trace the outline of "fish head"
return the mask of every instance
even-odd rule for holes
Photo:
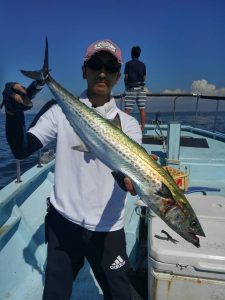
[[[154,204],[153,211],[161,217],[167,224],[170,227],[178,234],[183,237],[183,238],[197,247],[200,247],[199,238],[198,236],[202,236],[205,237],[205,235],[197,216],[194,211],[192,207],[185,196],[179,188],[174,186],[167,186],[162,182],[161,189],[154,193],[155,201],[151,200],[151,203],[155,202]]]
[[[174,204],[171,204],[170,208],[167,207],[167,208],[164,215],[165,219],[165,221],[172,229],[186,240],[191,243],[196,247],[200,247],[199,237],[197,236],[201,236],[205,237],[205,235],[200,223],[194,211],[190,205],[191,204],[187,203],[183,206],[178,203]],[[168,203],[168,198],[167,201]]]

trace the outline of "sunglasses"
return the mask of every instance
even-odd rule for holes
[[[105,63],[99,60],[88,60],[86,64],[88,68],[95,71],[99,71],[103,68],[109,73],[118,73],[120,71],[121,67],[121,65],[117,63],[111,62]]]

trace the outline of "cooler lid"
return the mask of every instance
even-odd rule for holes
[[[198,217],[202,227],[205,233],[206,237],[200,237],[200,249],[185,240],[174,231],[167,226],[166,223],[157,216],[150,218],[149,227],[149,255],[155,260],[162,263],[171,264],[182,264],[191,266],[197,270],[225,273],[225,198],[220,196],[206,196],[198,194],[192,194],[190,195],[186,195],[195,212]],[[162,240],[154,236],[156,235],[165,237],[165,235],[161,233],[162,230],[166,231],[173,238],[179,242],[175,244],[167,240]]]

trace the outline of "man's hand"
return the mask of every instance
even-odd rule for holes
[[[6,109],[6,113],[11,114],[11,115],[16,113],[17,112],[21,111],[25,111],[32,108],[33,105],[31,101],[27,96],[27,89],[22,86],[18,83],[12,82],[10,83],[6,83],[5,88],[3,92],[3,105],[4,103]]]
[[[150,154],[150,155],[156,162],[158,160],[158,156],[154,154]]]
[[[112,171],[112,175],[116,181],[117,183],[123,190],[128,192],[133,196],[137,195],[137,194],[134,187],[132,180],[127,176],[126,176],[122,173],[118,171]],[[150,154],[150,155],[153,159],[157,161],[158,160],[158,156],[154,154]]]
[[[137,195],[136,190],[135,192],[134,186],[132,181],[129,177],[125,176],[124,179],[124,184],[127,191],[133,196]],[[153,159],[157,161],[158,160],[158,156],[154,154],[150,154],[150,155]]]
[[[132,181],[129,177],[125,177],[124,180],[124,184],[127,191],[133,196],[137,195],[136,190],[135,192],[134,186]]]

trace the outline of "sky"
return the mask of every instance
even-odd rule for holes
[[[154,0],[106,0],[88,0],[84,1],[76,0],[18,0],[1,0],[0,5],[1,16],[0,21],[0,35],[1,39],[0,54],[0,88],[2,93],[6,82],[15,81],[27,87],[31,81],[20,73],[20,69],[35,70],[40,69],[43,63],[45,37],[48,36],[49,46],[49,62],[52,76],[67,89],[75,95],[79,95],[86,87],[86,82],[82,77],[81,68],[84,54],[88,45],[98,39],[110,39],[119,45],[122,51],[124,63],[130,59],[131,46],[138,45],[142,48],[141,59],[146,65],[147,71],[146,85],[151,93],[180,92],[188,93],[197,92],[202,94],[219,95],[225,95],[225,0]],[[53,97],[46,86],[34,100],[34,112],[40,108],[45,101],[49,100]],[[123,63],[121,79],[113,91],[114,94],[120,94],[124,92],[123,72],[125,67]],[[150,108],[155,106],[150,103]]]

